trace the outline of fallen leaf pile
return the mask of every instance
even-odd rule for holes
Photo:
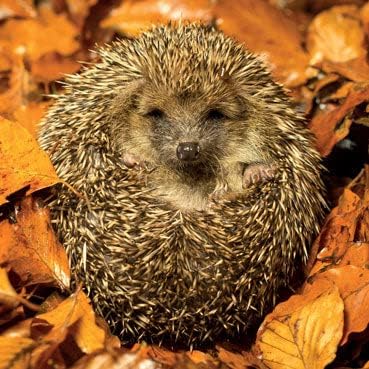
[[[369,3],[359,0],[268,0],[122,0],[0,0],[0,322],[0,369],[31,368],[43,369],[86,368],[225,368],[238,369],[369,368],[369,58],[368,51],[369,29]],[[155,23],[184,19],[210,23],[242,42],[252,51],[262,54],[275,78],[286,86],[297,108],[304,112],[310,128],[316,137],[316,144],[329,170],[327,174],[328,194],[332,206],[319,235],[311,249],[305,280],[298,290],[266,316],[251,347],[220,341],[212,350],[196,351],[173,351],[167,348],[138,344],[130,348],[122,347],[118,338],[110,334],[106,323],[96,315],[81,285],[71,286],[71,275],[65,250],[53,232],[48,210],[44,208],[40,198],[47,188],[62,181],[58,178],[47,155],[39,147],[36,140],[38,123],[52,101],[51,94],[63,93],[61,82],[65,74],[78,72],[82,62],[94,62],[96,57],[91,51],[94,45],[108,42],[117,37],[133,37]]]

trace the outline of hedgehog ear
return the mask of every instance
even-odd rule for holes
[[[143,78],[128,83],[124,87],[120,89],[116,96],[113,100],[113,110],[119,109],[123,109],[132,111],[137,104],[138,99],[141,94],[144,82]]]
[[[128,118],[131,112],[137,109],[138,101],[143,89],[144,81],[143,79],[141,79],[130,82],[121,89],[119,91],[113,100],[108,115],[108,126],[112,139],[112,147],[114,151],[119,151],[119,137],[127,130],[129,122],[128,123]]]

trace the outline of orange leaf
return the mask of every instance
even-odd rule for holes
[[[30,89],[29,76],[28,72],[26,70],[21,56],[10,53],[1,53],[1,55],[8,63],[11,70],[10,74],[9,87],[4,93],[0,94],[0,113],[8,116],[23,103]]]
[[[161,364],[157,363],[150,359],[146,358],[142,358],[139,354],[133,353],[128,353],[121,349],[115,349],[91,354],[83,357],[69,369],[138,369],[162,369],[164,368]],[[183,366],[177,368],[191,368],[196,369],[192,366]]]
[[[242,42],[244,42],[251,51],[266,54],[276,77],[290,87],[302,84],[310,77],[317,73],[308,67],[308,56],[301,46],[302,38],[298,28],[299,24],[265,1],[245,0],[227,2],[221,1],[217,2],[186,0],[177,1],[165,0],[143,0],[137,1],[131,0],[123,2],[121,6],[112,10],[109,16],[102,21],[102,26],[112,28],[129,35],[137,35],[154,24],[161,23],[166,23],[170,20],[182,20],[201,21],[205,23],[210,23],[216,20],[217,24],[223,31]]]
[[[36,140],[32,137],[28,131],[19,124],[0,118],[0,176],[1,180],[0,195],[0,205],[8,201],[6,197],[19,190],[28,187],[27,194],[55,184],[60,181],[59,180],[47,154],[40,149]]]
[[[61,303],[53,310],[43,314],[37,315],[36,319],[41,319],[53,326],[52,330],[45,336],[45,340],[59,340],[60,336],[64,339],[66,332],[72,335],[82,352],[87,353],[91,353],[96,350],[104,348],[105,336],[104,331],[95,324],[95,315],[85,294],[80,290],[79,290]]]
[[[322,369],[334,359],[338,344],[342,336],[343,322],[343,302],[336,287],[332,286],[329,290],[323,293],[315,299],[307,303],[302,307],[289,313],[277,316],[264,322],[259,331],[256,346],[261,354],[261,359],[268,368],[275,369],[283,369],[287,368],[302,369]],[[299,296],[301,301],[304,297]]]
[[[0,369],[22,369],[29,368],[30,360],[30,356],[34,348],[36,347],[36,343],[32,339],[19,337],[4,337],[0,336]]]
[[[318,14],[311,23],[309,29],[307,39],[307,47],[311,56],[311,63],[314,64],[321,62],[323,60],[328,60],[332,62],[346,62],[366,55],[365,43],[365,36],[359,16],[358,8],[355,6],[337,6],[329,9]]]
[[[34,9],[32,0],[1,0],[0,9],[0,20],[5,19],[9,17],[35,17],[36,13]]]
[[[22,105],[15,111],[13,115],[15,120],[19,123],[30,132],[33,137],[37,138],[38,126],[39,122],[46,112],[46,111],[50,104],[49,102],[42,102],[40,103],[31,103],[27,105]]]
[[[258,368],[260,365],[260,361],[250,352],[243,353],[241,354],[229,351],[220,346],[217,346],[218,354],[218,359],[228,367],[232,369],[251,368]]]
[[[39,7],[40,15],[38,19],[9,19],[0,29],[0,46],[9,48],[19,55],[26,55],[32,61],[39,59],[43,55],[50,52],[57,52],[63,55],[69,55],[78,50],[79,44],[75,39],[78,34],[77,28],[69,21],[65,15],[61,14],[56,14],[45,6]]]
[[[244,43],[251,51],[265,55],[275,77],[289,87],[294,87],[303,84],[307,79],[316,75],[316,71],[308,67],[308,56],[302,47],[303,39],[299,30],[300,24],[291,17],[286,16],[284,12],[274,7],[266,1],[248,0],[240,0],[238,1],[220,1],[216,2],[215,11],[217,18],[217,23],[220,29]]]
[[[183,19],[188,20],[201,20],[205,22],[209,22],[214,18],[213,7],[207,0],[182,0],[178,1],[164,0],[129,0],[123,2],[120,6],[112,10],[108,17],[103,20],[101,24],[105,28],[109,27],[126,34],[133,36],[137,35],[154,24],[161,23],[166,23],[170,20],[178,21]]]
[[[9,281],[7,272],[4,268],[0,268],[0,308],[2,304],[4,306],[5,306],[9,308],[13,308],[19,304],[19,299],[17,298],[17,294],[16,292]]]
[[[365,247],[365,243],[368,239],[369,231],[369,165],[366,168],[344,191],[339,200],[337,207],[333,209],[327,218],[325,223],[313,247],[315,249],[320,250],[317,260],[310,273],[311,276],[323,268],[332,267],[339,263],[355,265],[365,267],[369,260],[367,258],[368,253]],[[353,192],[354,190],[358,193]]]
[[[347,115],[352,112],[355,107],[361,103],[369,99],[369,84],[356,85],[351,91],[345,100],[343,104],[332,111],[318,114],[312,120],[310,124],[310,128],[317,138],[317,148],[323,156],[327,156],[331,151],[335,144],[344,138],[348,133],[351,122],[343,129],[339,129],[339,123],[342,122]]]
[[[319,283],[321,279],[326,279],[333,282],[338,288],[344,303],[345,321],[343,336],[340,345],[347,343],[349,334],[355,332],[361,332],[369,325],[369,312],[368,308],[369,304],[369,270],[364,268],[348,265],[337,268],[333,268],[316,276],[311,283],[307,284],[302,292],[307,293]]]
[[[75,61],[69,57],[64,57],[56,53],[48,53],[43,56],[39,59],[33,62],[31,66],[31,72],[35,80],[46,83],[56,80],[64,78],[64,74],[72,74],[76,72],[81,68],[81,64]]]
[[[10,224],[6,219],[0,223],[0,263],[7,263],[23,280],[29,284],[48,283],[53,283],[65,289],[69,287],[70,279],[70,274],[67,257],[64,249],[58,242],[52,230],[50,222],[48,209],[38,207],[31,197],[26,197],[20,204],[21,210],[16,212],[16,224]]]

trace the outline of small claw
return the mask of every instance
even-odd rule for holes
[[[141,161],[133,154],[126,152],[123,156],[123,162],[126,167],[131,168],[138,166],[141,166]]]
[[[274,164],[271,165],[267,164],[250,164],[244,171],[242,184],[243,188],[246,188],[251,185],[270,179],[274,177],[276,168]]]

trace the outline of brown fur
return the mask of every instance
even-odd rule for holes
[[[126,154],[135,158],[149,168],[147,179],[149,186],[153,188],[154,194],[167,200],[175,207],[182,210],[202,210],[207,208],[211,200],[227,193],[234,194],[243,191],[243,174],[248,175],[247,167],[256,165],[273,166],[275,158],[265,142],[272,133],[267,106],[253,98],[245,92],[241,92],[237,83],[230,78],[224,81],[221,77],[216,85],[188,86],[190,92],[184,94],[168,89],[164,85],[156,86],[144,79],[134,83],[119,94],[115,100],[110,118],[111,122],[113,143],[116,150],[120,151],[123,159]],[[201,147],[200,160],[193,164],[185,165],[176,158],[176,148],[179,142],[198,141]],[[225,118],[215,119],[208,119],[207,114],[215,110]],[[160,110],[164,115],[158,118],[147,115],[153,110]],[[154,140],[155,134],[160,139]],[[194,70],[194,74],[202,72]]]

